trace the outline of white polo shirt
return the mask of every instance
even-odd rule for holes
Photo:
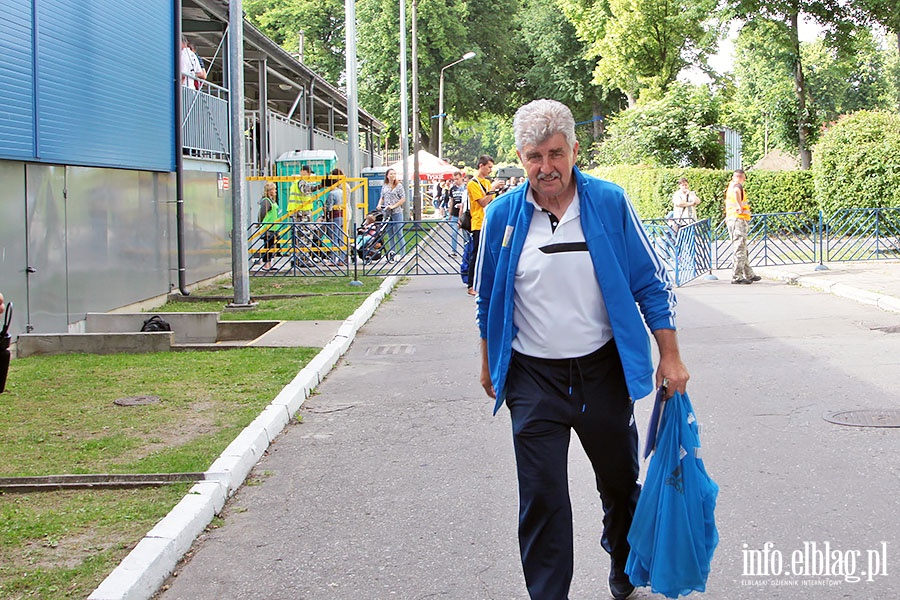
[[[551,213],[544,211],[535,203],[530,189],[526,198],[533,207],[534,212],[516,270],[513,320],[518,332],[512,343],[512,349],[529,356],[555,359],[581,357],[596,351],[613,337],[608,314],[585,241],[580,219],[580,202],[578,192],[553,231]]]

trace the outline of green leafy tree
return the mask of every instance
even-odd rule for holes
[[[608,89],[619,89],[627,98],[632,107],[640,95],[651,99],[661,97],[685,66],[696,66],[708,71],[707,58],[714,49],[720,34],[714,11],[716,6],[715,0],[604,0],[594,3],[587,3],[583,0],[560,0],[568,18],[573,22],[580,37],[588,46],[586,57],[595,61],[594,81]]]
[[[520,84],[517,74],[521,43],[520,37],[511,28],[509,19],[498,19],[495,15],[515,15],[519,7],[518,0],[500,0],[492,4],[490,14],[462,0],[420,0],[417,5],[419,115],[409,117],[418,118],[422,146],[435,152],[437,139],[437,119],[431,119],[438,114],[440,69],[470,51],[477,52],[474,58],[445,72],[444,108],[454,119],[469,119],[482,114],[507,114],[510,110],[510,96]],[[399,131],[400,95],[399,51],[399,8],[395,0],[359,0],[357,14],[359,21],[366,25],[359,28],[360,82],[359,88],[360,102],[386,123],[395,125],[390,129],[393,140]],[[411,20],[412,0],[407,1],[407,19]],[[406,53],[412,70],[411,48]],[[411,70],[408,76],[411,86],[412,76]],[[411,32],[406,39],[411,43]]]
[[[897,60],[892,60],[888,63],[890,83],[896,105],[900,110],[900,8],[895,0],[853,0],[856,6],[870,22],[879,24],[885,28],[894,41],[893,48],[896,52],[891,53]]]
[[[248,19],[268,36],[290,53],[297,55],[301,31],[303,35],[303,62],[332,84],[337,86],[345,69],[345,15],[343,0],[246,0],[243,5]]]
[[[786,28],[787,35],[783,49],[790,58],[797,119],[797,144],[802,169],[809,169],[811,165],[810,145],[815,139],[813,112],[810,106],[809,90],[806,82],[799,38],[799,24],[802,18],[809,18],[825,29],[832,44],[836,47],[840,47],[847,42],[848,36],[855,28],[853,12],[848,9],[843,0],[731,0],[731,15],[750,21],[761,18],[782,23]]]
[[[615,116],[608,128],[608,138],[601,143],[594,157],[601,164],[609,165],[622,164],[642,164],[661,167],[694,167],[721,168],[725,161],[725,148],[719,141],[719,99],[706,87],[675,82],[662,99],[641,102]]]
[[[759,18],[749,22],[742,27],[735,42],[734,78],[735,84],[730,100],[723,108],[722,123],[739,131],[742,137],[742,155],[744,164],[752,164],[772,149],[779,148],[791,154],[796,154],[798,145],[797,105],[795,101],[792,72],[793,60],[790,48],[790,36],[786,26],[782,22]]]
[[[833,122],[838,116],[862,110],[887,109],[891,102],[889,78],[887,71],[888,54],[879,46],[879,42],[868,28],[861,28],[851,36],[847,45],[840,49],[832,49],[822,40],[800,46],[804,61],[808,68],[807,79],[811,97],[822,122]]]
[[[579,129],[579,133],[584,133],[581,147],[588,148],[603,136],[603,123],[606,116],[621,109],[625,97],[617,90],[608,91],[592,82],[592,73],[596,66],[596,61],[585,58],[588,49],[585,43],[579,39],[575,27],[561,10],[562,4],[540,0],[526,0],[521,15],[521,28],[527,54],[524,69],[524,85],[516,105],[538,98],[549,98],[557,100],[569,106],[578,122],[589,123],[590,127]]]

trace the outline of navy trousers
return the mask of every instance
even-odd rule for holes
[[[508,375],[506,401],[511,414],[519,487],[519,539],[522,564],[529,595],[534,600],[567,600],[573,571],[573,526],[568,484],[568,448],[572,429],[576,432],[592,465],[604,512],[601,545],[623,570],[629,551],[627,537],[640,491],[637,432],[620,358],[613,340],[596,352],[584,357],[560,360],[535,358],[513,352]]]

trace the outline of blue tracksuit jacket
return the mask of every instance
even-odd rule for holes
[[[652,248],[635,210],[620,186],[581,173],[576,167],[574,171],[581,207],[581,224],[595,272],[608,312],[631,398],[638,399],[651,393],[654,387],[651,348],[644,322],[652,332],[661,329],[675,329],[675,296],[664,266]],[[494,414],[505,400],[505,385],[511,354],[511,343],[517,332],[513,322],[515,273],[533,213],[533,206],[526,201],[527,183],[495,199],[487,208],[476,266],[477,318],[481,338],[486,339],[491,378],[497,397]]]

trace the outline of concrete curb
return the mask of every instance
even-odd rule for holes
[[[787,283],[829,293],[861,303],[871,305],[886,311],[900,313],[900,299],[884,294],[869,291],[821,277],[810,277],[791,272],[773,273],[758,269],[764,273],[768,278],[785,281]]]
[[[311,393],[348,349],[360,327],[365,324],[399,280],[399,276],[389,276],[341,326],[334,337],[279,393],[255,420],[251,422],[212,464],[206,473],[207,481],[195,484],[188,493],[162,520],[155,525],[115,569],[89,596],[87,600],[149,600],[163,584],[196,539],[223,507],[226,501],[242,484],[275,437],[281,432]]]

